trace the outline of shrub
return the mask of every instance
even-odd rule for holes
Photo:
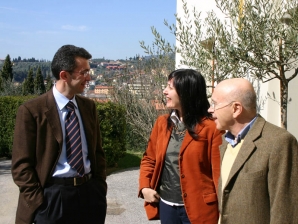
[[[116,166],[119,159],[125,156],[126,148],[126,120],[125,116],[126,112],[124,107],[114,103],[108,102],[106,103],[97,103],[98,117],[99,115],[100,128],[102,136],[102,142],[103,148],[105,152],[106,157],[108,166]]]
[[[36,97],[34,96],[4,96],[0,97],[0,156],[2,156],[11,157],[11,153],[13,140],[13,135],[14,131],[15,121],[17,110],[18,108],[21,104],[29,99]]]
[[[114,103],[108,102],[110,103],[96,103],[100,125],[101,132],[102,136],[102,142],[103,148],[105,152],[108,166],[112,166],[116,165],[119,159],[125,156],[126,148],[126,122],[125,115],[126,113],[124,107]],[[37,96],[1,96],[0,99],[0,156],[11,157],[11,153],[13,142],[13,138],[16,115],[18,107],[23,103],[28,100]]]

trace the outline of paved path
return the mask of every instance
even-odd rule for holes
[[[0,223],[3,224],[13,224],[14,222],[18,196],[18,189],[17,187],[12,180],[10,168],[11,168],[11,161],[9,160],[0,160],[0,213]]]
[[[107,199],[108,203],[107,215],[105,224],[154,224],[161,223],[158,221],[148,221],[143,207],[143,200],[137,197],[139,168],[131,168],[121,172],[113,173],[107,177],[108,189]],[[13,224],[14,222],[18,196],[18,189],[12,180],[10,168],[11,166],[11,160],[0,160],[0,224]]]

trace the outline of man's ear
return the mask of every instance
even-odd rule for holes
[[[243,108],[242,104],[240,102],[234,101],[232,106],[233,108],[233,117],[235,118],[239,116],[242,112]]]
[[[67,81],[69,73],[66,71],[61,71],[59,75],[61,80],[66,81]]]

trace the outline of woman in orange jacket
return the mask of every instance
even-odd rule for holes
[[[171,223],[171,224],[186,223],[198,224],[201,223],[216,224],[218,220],[218,209],[217,194],[216,194],[220,170],[219,147],[222,141],[222,133],[217,130],[215,124],[210,115],[207,111],[209,107],[206,91],[206,84],[203,76],[197,71],[190,69],[180,69],[174,71],[169,75],[167,86],[163,92],[167,101],[166,106],[171,110],[170,114],[160,116],[153,127],[146,151],[143,156],[140,167],[139,186],[139,197],[145,198],[145,209],[149,220],[156,219],[160,219],[162,224]]]

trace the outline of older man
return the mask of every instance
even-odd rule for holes
[[[213,117],[219,130],[227,130],[224,143],[220,146],[221,162],[221,173],[219,183],[219,199],[220,215],[219,223],[224,224],[246,224],[298,223],[298,147],[297,140],[289,132],[270,123],[265,121],[256,111],[256,94],[250,82],[244,79],[238,78],[223,81],[217,85],[212,95],[212,101],[211,106],[208,111],[213,114]]]

